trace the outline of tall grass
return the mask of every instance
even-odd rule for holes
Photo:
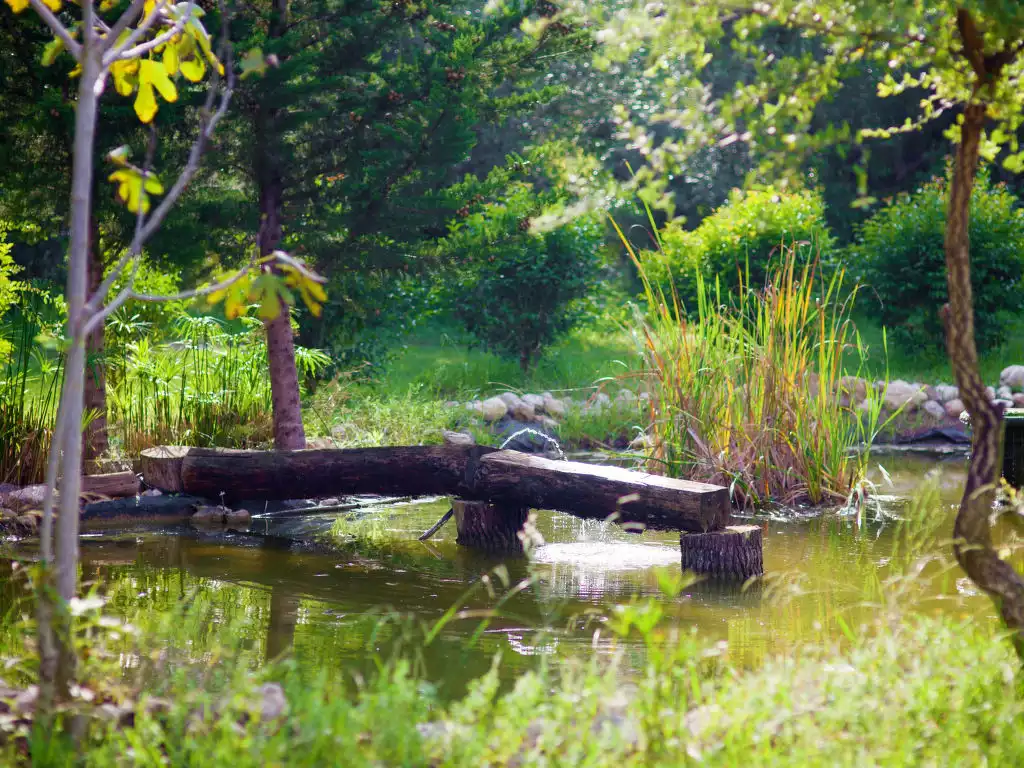
[[[43,292],[27,287],[19,292],[18,303],[4,320],[0,333],[10,344],[12,353],[0,369],[0,482],[23,485],[43,482],[63,373],[63,359],[59,354],[47,356],[40,342],[40,335],[55,332],[59,327],[59,309],[53,299]]]
[[[846,397],[844,359],[852,348],[864,356],[861,342],[849,319],[856,290],[844,292],[842,271],[826,278],[814,263],[801,266],[789,248],[760,290],[744,281],[735,298],[723,298],[719,285],[705,285],[698,274],[697,311],[687,315],[674,292],[669,296],[648,278],[643,258],[622,238],[643,279],[648,308],[634,314],[635,335],[645,362],[654,448],[650,459],[668,473],[728,486],[736,504],[755,506],[774,500],[786,503],[840,501],[848,497],[864,476],[868,451],[855,452],[859,443],[869,447],[878,430],[881,398],[870,386],[862,407],[853,406]]]
[[[146,447],[163,443],[190,445],[249,447],[272,440],[272,407],[265,340],[261,321],[254,318],[242,318],[238,326],[230,327],[215,317],[191,315],[183,312],[173,322],[170,342],[160,343],[143,327],[134,339],[130,336],[107,356],[111,374],[107,392],[111,432],[125,454],[133,457]],[[296,347],[296,360],[302,379],[313,375],[325,366],[328,358],[319,351]]]

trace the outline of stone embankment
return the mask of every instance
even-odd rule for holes
[[[606,411],[636,409],[638,399],[645,400],[650,396],[644,391],[638,395],[629,389],[621,389],[613,399],[607,392],[599,391],[589,398],[581,400],[575,400],[569,397],[557,398],[551,392],[519,395],[509,391],[484,400],[473,400],[463,404],[453,401],[446,403],[449,407],[464,407],[485,422],[493,424],[507,418],[524,423],[536,423],[548,428],[556,428],[572,409],[584,415],[598,415]]]
[[[886,388],[884,382],[872,383],[853,377],[846,377],[842,380],[843,396],[851,405],[864,409],[868,407],[867,387],[872,387],[881,398],[884,412],[897,413],[906,417],[917,416],[920,420],[937,422],[958,421],[965,407],[957,387],[946,383],[930,384],[900,380],[891,380]],[[1013,365],[1003,369],[997,386],[987,386],[987,395],[992,402],[1007,408],[1024,408],[1024,365]]]

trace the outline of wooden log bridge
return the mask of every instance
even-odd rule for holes
[[[548,459],[528,454],[471,444],[350,449],[315,449],[295,451],[260,451],[167,447],[148,449],[142,453],[141,466],[144,483],[162,490],[209,498],[231,500],[311,498],[358,494],[400,495],[404,496],[443,495],[490,502],[512,508],[553,509],[590,519],[607,519],[654,528],[698,533],[722,530],[730,523],[730,504],[726,488],[664,477],[619,468]]]

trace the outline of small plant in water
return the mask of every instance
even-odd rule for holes
[[[857,377],[846,376],[844,358],[851,347],[862,361],[866,354],[849,316],[856,289],[844,295],[842,271],[826,279],[815,264],[798,265],[792,250],[787,250],[761,290],[744,282],[738,298],[727,305],[717,286],[707,286],[697,274],[698,304],[688,313],[674,293],[668,296],[647,278],[642,257],[622,238],[644,281],[648,310],[634,312],[635,337],[646,364],[653,449],[649,460],[663,471],[728,486],[735,502],[753,507],[774,499],[785,503],[843,501],[863,476],[869,456],[867,449],[855,451],[859,443],[869,447],[878,431],[881,396],[869,386],[858,405],[852,391]]]

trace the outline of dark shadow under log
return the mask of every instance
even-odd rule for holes
[[[700,533],[683,533],[680,537],[683,570],[716,579],[745,581],[750,578],[763,574],[762,530],[757,526],[731,526],[719,531]]]
[[[484,501],[457,499],[452,499],[452,506],[458,531],[457,544],[492,553],[504,553],[521,554],[523,550],[522,542],[518,535],[527,519],[528,509],[524,507],[493,504]]]

